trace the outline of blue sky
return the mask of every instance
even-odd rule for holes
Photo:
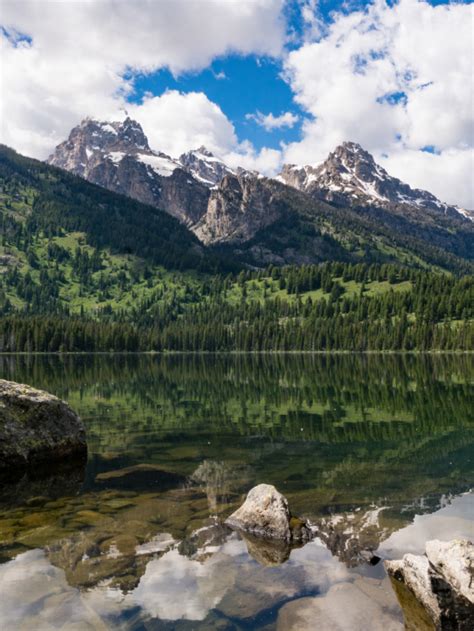
[[[282,143],[288,144],[300,140],[302,123],[309,115],[294,101],[294,93],[285,78],[282,60],[267,56],[230,54],[214,60],[210,66],[199,72],[184,72],[176,74],[165,68],[150,74],[139,73],[133,74],[133,92],[129,97],[130,102],[139,103],[146,94],[160,96],[168,90],[177,90],[183,93],[204,92],[210,100],[218,105],[233,124],[239,140],[249,140],[257,150],[263,147],[278,149]],[[319,0],[315,5],[315,12],[322,29],[331,24],[335,16],[364,10],[373,3],[356,0],[351,1]],[[305,24],[301,12],[301,2],[289,0],[284,7],[290,37],[286,44],[288,50],[298,49],[304,39]],[[278,116],[286,112],[294,114],[298,120],[292,125],[269,130],[248,116],[257,112]],[[389,103],[397,104],[406,100],[408,96],[402,91],[396,91],[379,98]],[[449,0],[431,0],[427,3],[433,6],[449,4]],[[422,150],[434,152],[435,145],[425,145]],[[458,4],[470,4],[469,0],[461,0]],[[396,3],[388,0],[389,7]]]
[[[110,121],[122,117],[125,109],[141,123],[154,149],[176,156],[203,143],[231,165],[257,169],[268,175],[276,174],[285,162],[301,164],[318,162],[344,140],[360,142],[389,172],[417,187],[428,189],[446,201],[474,208],[472,176],[474,131],[472,72],[472,2],[409,0],[361,2],[354,0],[158,0],[95,0],[68,2],[53,0],[1,0],[0,37],[2,60],[0,111],[0,140],[27,155],[44,159],[86,115]]]
[[[277,148],[281,141],[288,143],[299,139],[304,112],[293,101],[293,94],[289,85],[282,78],[282,65],[280,61],[267,57],[229,55],[213,62],[211,67],[197,73],[184,73],[175,77],[169,70],[164,69],[150,75],[139,74],[133,78],[134,92],[130,98],[130,102],[139,102],[147,92],[158,96],[169,90],[178,90],[185,93],[192,92],[204,92],[210,100],[218,104],[222,110],[233,123],[239,139],[249,139],[257,148],[266,147]],[[267,114],[271,111],[275,116],[290,111],[301,118],[294,126],[268,131],[246,116],[258,111]]]

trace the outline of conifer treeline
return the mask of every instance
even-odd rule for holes
[[[327,263],[322,265],[267,269],[259,272],[242,272],[236,277],[207,277],[197,294],[176,296],[164,303],[151,300],[138,304],[128,313],[108,311],[93,315],[67,317],[60,311],[54,312],[54,300],[51,314],[8,313],[0,320],[0,351],[16,352],[167,351],[309,351],[472,350],[474,346],[474,280],[472,276],[457,278],[453,276],[386,265]],[[366,292],[366,283],[386,281],[394,288],[380,293]],[[250,292],[253,286],[264,287],[260,298],[252,298]],[[352,281],[357,283],[358,292],[347,292],[347,284]],[[396,290],[401,282],[409,285],[402,290]],[[309,293],[320,291],[317,299]]]

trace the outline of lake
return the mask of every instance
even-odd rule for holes
[[[0,356],[0,376],[48,390],[68,401],[84,420],[88,433],[89,455],[86,467],[64,465],[0,486],[0,629],[13,630],[221,630],[332,631],[403,630],[403,616],[383,566],[383,559],[399,558],[406,552],[423,553],[426,539],[474,536],[474,358],[469,355],[393,355],[73,356],[26,356]],[[294,550],[244,538],[222,526],[223,519],[241,504],[249,488],[261,482],[272,484],[288,498],[293,513],[308,519],[318,528],[318,539]]]

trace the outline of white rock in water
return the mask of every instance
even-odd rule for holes
[[[404,583],[429,615],[437,630],[470,631],[474,628],[474,544],[467,540],[455,540],[448,542],[434,540],[426,543],[426,556],[406,554],[402,560],[385,562],[389,575],[395,579]],[[414,628],[411,621],[412,615],[411,609],[405,609],[406,628]]]
[[[454,540],[447,542],[437,540],[433,540],[426,543],[426,555],[431,565],[444,579],[449,585],[455,589],[471,603],[474,605],[474,544],[467,540]]]
[[[259,536],[289,541],[292,537],[290,526],[291,516],[286,498],[271,485],[261,484],[250,490],[243,505],[226,520],[227,525]]]
[[[402,582],[409,588],[416,598],[425,608],[433,621],[438,622],[440,618],[441,613],[437,598],[433,592],[431,586],[431,580],[429,572],[429,562],[426,556],[418,556],[411,554],[405,554],[402,560],[388,561],[385,563],[389,575]]]

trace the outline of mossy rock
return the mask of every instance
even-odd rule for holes
[[[87,449],[84,425],[78,416],[65,402],[50,394],[23,384],[0,380],[0,474],[4,475],[31,467],[35,467],[53,460],[65,460],[74,457],[85,457]]]

